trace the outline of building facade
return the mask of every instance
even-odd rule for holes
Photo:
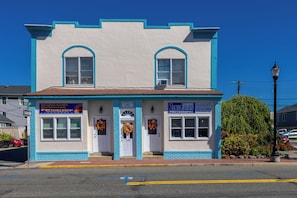
[[[17,138],[23,138],[26,136],[25,134],[27,130],[27,121],[23,114],[24,110],[28,110],[28,100],[24,98],[24,93],[30,92],[30,86],[13,86],[3,85],[5,86],[0,86],[0,132],[2,132],[10,134]]]
[[[0,113],[2,116],[2,118],[7,120],[6,125],[0,125],[3,127],[10,126],[21,127],[25,127],[27,124],[25,117],[23,115],[23,111],[29,108],[27,106],[28,101],[24,98],[24,94],[28,92],[30,92],[30,86],[10,86],[6,85],[4,86],[0,86]]]
[[[284,128],[289,130],[297,128],[297,104],[292,104],[294,105],[287,106],[277,111],[277,116],[276,114],[277,120],[277,128]]]
[[[191,24],[172,23],[165,26],[148,26],[145,20],[100,20],[99,25],[81,25],[77,22],[55,22],[51,25],[25,24],[31,36],[31,92],[25,96],[30,100],[30,109],[32,113],[30,121],[30,161],[47,160],[87,160],[92,153],[111,154],[114,160],[119,160],[123,157],[134,157],[141,161],[146,153],[155,153],[162,154],[164,159],[207,158],[221,158],[221,105],[222,93],[217,90],[217,33],[219,29],[215,27],[205,28],[196,28]]]

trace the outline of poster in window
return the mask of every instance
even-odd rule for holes
[[[98,130],[98,135],[106,135],[106,120],[102,119],[98,119],[100,120],[97,120],[96,124],[97,132]]]
[[[148,134],[152,134],[153,135],[157,134],[157,130],[158,124],[157,119],[148,119]]]

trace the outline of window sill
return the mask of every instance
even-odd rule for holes
[[[202,138],[203,137],[199,138],[170,138],[169,141],[207,141],[210,139],[208,137]]]
[[[41,142],[80,142],[83,140],[81,139],[42,139]]]

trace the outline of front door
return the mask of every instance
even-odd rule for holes
[[[121,121],[121,126],[120,141],[120,156],[134,156],[135,154],[135,139],[136,141],[135,134],[135,124],[133,120],[124,120],[126,121]]]
[[[110,117],[108,116],[99,116],[93,118],[93,152],[100,152],[104,153],[107,152],[111,152],[111,139],[110,121]]]
[[[146,117],[145,119],[146,127],[145,125],[144,136],[144,152],[161,152],[161,146],[162,148],[161,141],[161,135],[162,137],[161,128],[161,121],[160,116],[155,116],[151,117]]]

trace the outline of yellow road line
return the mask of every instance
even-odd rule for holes
[[[194,184],[217,184],[236,183],[296,183],[297,181],[296,177],[295,179],[253,179],[233,180],[182,180],[162,181],[153,181],[133,182],[127,182],[127,185],[133,186],[146,185],[175,185]]]

